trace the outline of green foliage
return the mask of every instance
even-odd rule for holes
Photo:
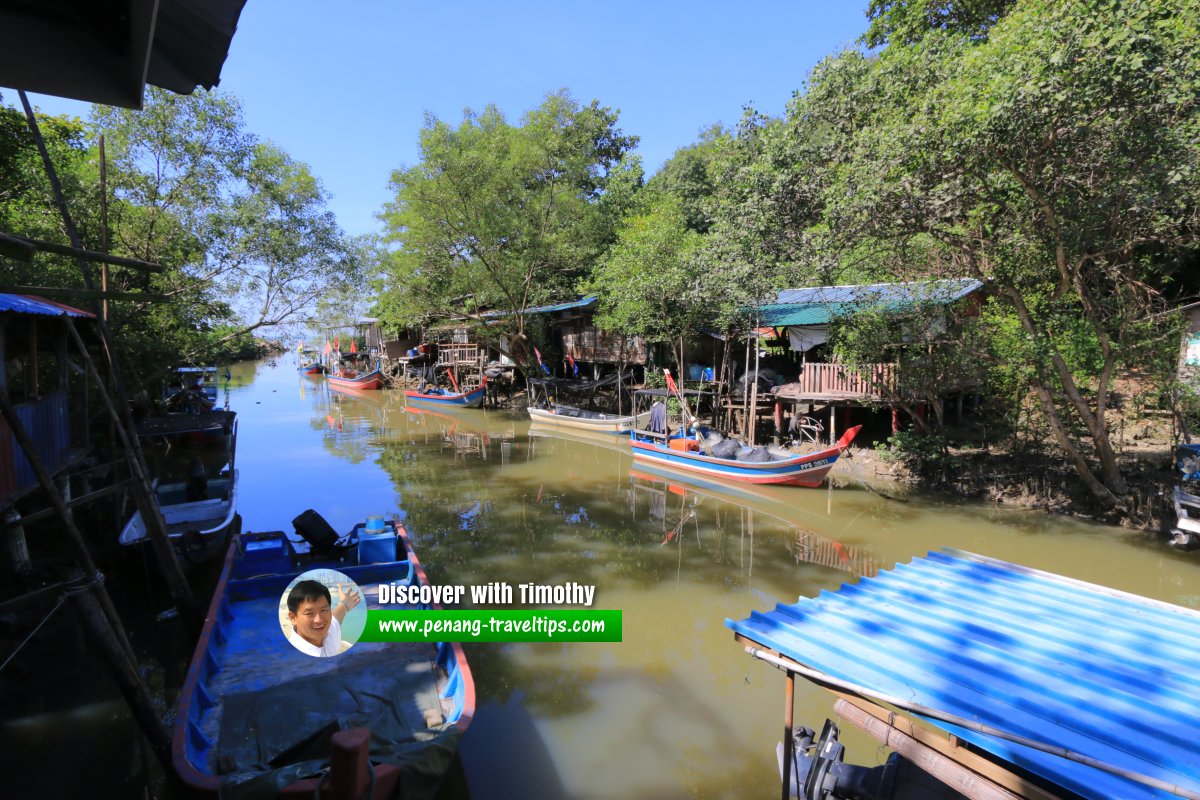
[[[671,342],[702,324],[706,318],[707,298],[701,288],[704,267],[698,256],[702,236],[690,230],[680,202],[671,195],[648,191],[638,209],[623,220],[616,243],[595,270],[586,289],[602,297],[596,321],[601,328],[639,335],[653,342]]]
[[[871,0],[867,13],[872,23],[862,38],[867,47],[878,47],[891,43],[909,46],[919,41],[931,30],[947,31],[975,39],[983,39],[991,27],[1015,5],[1015,0]]]
[[[898,432],[889,437],[883,447],[876,443],[876,451],[882,461],[898,463],[917,474],[930,475],[943,469],[953,461],[947,449],[945,440],[937,436],[932,436],[908,430]]]
[[[490,106],[481,113],[467,112],[458,128],[430,116],[420,134],[420,164],[393,172],[390,185],[397,197],[382,212],[388,240],[395,248],[388,262],[386,288],[377,311],[393,324],[414,324],[433,317],[498,309],[507,313],[491,331],[513,337],[517,362],[528,365],[532,356],[524,346],[526,308],[571,296],[613,237],[616,209],[603,203],[611,172],[616,168],[618,195],[629,195],[640,182],[637,166],[622,159],[637,141],[617,129],[617,113],[594,102],[583,108],[564,91],[548,95],[542,105],[526,114],[519,125],[509,124],[498,109]]]
[[[160,275],[112,268],[109,280],[110,290],[165,295],[169,302],[110,302],[110,323],[132,379],[154,381],[156,372],[178,361],[200,361],[250,347],[248,331],[301,319],[331,287],[360,286],[373,267],[356,244],[346,240],[326,206],[327,196],[307,166],[245,130],[239,101],[224,92],[199,92],[186,97],[151,88],[141,112],[94,106],[91,122],[41,116],[38,120],[84,246],[99,250],[105,237],[111,253],[159,263],[164,269]],[[0,105],[0,229],[66,243],[66,235],[36,149],[21,112]],[[73,260],[39,256],[32,265],[4,264],[11,282],[53,286],[80,286],[83,280]],[[108,231],[101,231],[98,137],[105,137],[108,193]]]

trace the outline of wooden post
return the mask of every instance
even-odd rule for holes
[[[122,423],[112,398],[71,318],[64,314],[66,327],[73,339],[91,379],[97,385],[100,395],[113,423],[132,475],[131,487],[135,502],[146,526],[146,530],[164,578],[173,599],[179,607],[181,617],[192,632],[198,634],[203,622],[203,616],[187,582],[169,539],[165,522],[156,498],[151,490],[145,468],[135,447],[136,435]]]
[[[94,580],[88,590],[85,577],[76,567],[69,574],[70,580],[79,585],[79,589],[71,593],[80,619],[100,651],[127,703],[163,767],[170,774],[172,770],[170,735],[158,714],[148,688],[136,667],[136,661],[123,650],[119,643],[122,632],[107,619],[97,597],[103,590],[102,583]]]
[[[101,252],[107,254],[108,250],[108,215],[106,169],[105,138],[103,134],[98,137],[99,159],[99,175],[101,196],[100,200],[101,216]],[[101,290],[107,294],[108,286],[108,266],[105,262],[101,264]],[[102,311],[101,316],[106,323],[108,318],[108,301],[106,297],[101,304]]]
[[[51,476],[45,467],[24,425],[16,413],[5,387],[0,386],[0,411],[7,420],[12,433],[25,455],[62,524],[68,542],[71,546],[77,562],[87,575],[97,575],[98,570],[84,541]],[[133,650],[125,634],[114,606],[102,584],[97,584],[96,590],[100,604],[116,633],[122,649],[133,659]]]
[[[774,405],[774,416],[775,438],[775,443],[778,444],[781,440],[783,428],[783,409],[782,400],[776,398]]]
[[[782,800],[790,800],[790,783],[794,753],[794,735],[793,737],[795,675],[791,670],[787,670],[785,688],[785,707],[784,711],[785,721],[783,747],[782,772]],[[803,787],[797,787],[799,791]]]
[[[15,507],[11,507],[6,510],[4,519],[8,548],[14,571],[20,575],[27,575],[32,568],[30,556],[23,527],[21,523],[22,517]]]

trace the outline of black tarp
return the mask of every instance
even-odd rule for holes
[[[376,652],[365,670],[360,656],[354,668],[297,677],[263,691],[228,696],[223,700],[216,768],[222,779],[221,796],[233,800],[256,800],[276,796],[279,790],[301,778],[312,777],[328,766],[331,736],[339,730],[365,726],[371,730],[370,759],[375,764],[392,764],[401,768],[405,798],[432,798],[454,757],[460,733],[456,726],[444,724],[428,729],[424,715],[431,709],[440,709],[432,662],[391,659],[387,650]],[[346,659],[354,649],[336,658]]]

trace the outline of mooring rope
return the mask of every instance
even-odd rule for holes
[[[91,580],[81,578],[62,584],[64,589],[54,605],[39,623],[0,665],[1,673],[7,666],[33,638],[67,600],[74,595],[90,589],[95,585],[103,583],[104,578],[102,573],[97,572],[96,576]]]

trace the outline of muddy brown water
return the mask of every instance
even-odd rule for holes
[[[595,607],[623,610],[624,639],[621,643],[479,644],[466,646],[477,689],[477,715],[461,745],[472,798],[718,798],[778,796],[774,749],[782,730],[783,675],[746,655],[722,622],[839,586],[942,547],[959,548],[1178,604],[1200,608],[1200,559],[1169,550],[1155,537],[1035,512],[1002,511],[974,503],[891,501],[856,487],[727,489],[689,486],[636,468],[619,440],[581,441],[536,428],[510,412],[471,410],[437,412],[406,407],[401,391],[338,393],[318,378],[300,377],[288,360],[235,366],[230,403],[239,413],[239,509],[248,530],[291,530],[291,518],[311,506],[342,531],[372,513],[402,515],[433,583],[577,583],[596,586]],[[0,727],[2,752],[36,764],[41,777],[16,784],[67,797],[76,785],[57,766],[65,753],[84,754],[95,741],[92,793],[99,796],[169,796],[148,761],[123,705],[100,676],[94,702],[28,715]],[[122,599],[165,708],[172,705],[186,656],[160,643],[172,639],[152,617],[167,604],[162,592],[144,579]],[[798,681],[795,720],[816,728],[833,712],[830,694]],[[883,756],[872,740],[844,729],[851,760],[878,764]],[[138,584],[141,564],[126,570],[127,583]]]

